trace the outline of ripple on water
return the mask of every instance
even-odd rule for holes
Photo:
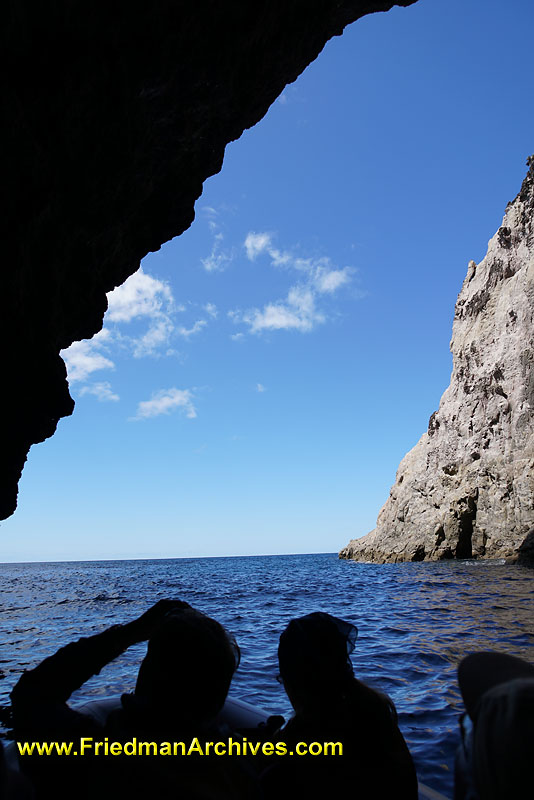
[[[0,565],[0,631],[6,656],[2,658],[0,704],[8,705],[9,693],[24,668],[31,667],[69,641],[137,616],[160,597],[179,597],[220,620],[237,638],[242,651],[242,663],[231,688],[235,696],[288,716],[291,708],[275,677],[278,672],[276,654],[279,634],[292,617],[321,609],[353,622],[360,629],[353,660],[356,675],[390,694],[397,706],[400,724],[414,756],[421,780],[451,796],[453,756],[458,741],[457,718],[462,706],[456,682],[456,664],[466,653],[482,649],[497,649],[529,658],[534,636],[531,571],[499,562],[450,562],[391,565],[361,564],[339,560],[334,554],[323,555],[176,560]],[[131,690],[145,647],[138,644],[77,691],[72,699],[80,701]]]

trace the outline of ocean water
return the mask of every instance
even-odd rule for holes
[[[352,658],[356,676],[391,695],[398,709],[400,725],[414,757],[420,781],[452,797],[454,751],[458,742],[458,717],[463,709],[456,682],[456,665],[465,654],[482,649],[495,649],[534,660],[534,571],[500,562],[476,561],[381,565],[340,561],[335,554],[312,555],[23,564],[0,564],[0,707],[9,705],[9,693],[24,668],[30,668],[68,642],[135,618],[161,597],[182,599],[220,621],[237,637],[243,658],[230,693],[275,713],[290,714],[290,706],[277,679],[277,637],[291,618],[320,609],[355,623],[360,632]],[[74,703],[131,690],[146,646],[137,644],[72,695]]]

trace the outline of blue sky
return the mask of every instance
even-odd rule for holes
[[[372,530],[403,454],[417,442],[449,381],[451,366],[449,347],[454,304],[470,259],[479,261],[525,174],[525,159],[534,149],[530,53],[534,10],[529,0],[422,0],[413,7],[365,17],[328,44],[321,55],[273,105],[264,120],[227,148],[223,171],[206,182],[191,229],[143,260],[142,269],[111,295],[104,332],[65,353],[76,409],[72,417],[61,421],[53,439],[32,448],[20,487],[19,510],[2,525],[1,561],[198,556],[337,551],[351,538]]]

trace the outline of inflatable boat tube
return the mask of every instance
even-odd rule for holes
[[[218,717],[218,723],[227,725],[236,732],[245,731],[250,735],[253,730],[265,726],[270,715],[267,711],[244,701],[229,697],[226,702]],[[77,710],[91,717],[104,726],[109,714],[113,711],[121,707],[120,696],[96,700],[92,700],[76,707]],[[6,766],[11,769],[18,770],[19,768],[16,746],[15,742],[11,742],[4,750]],[[418,790],[419,800],[449,800],[444,796],[424,784],[418,783]]]
[[[218,724],[226,724],[235,731],[249,730],[265,726],[270,715],[264,710],[244,701],[234,698],[228,697],[217,719]],[[93,700],[76,707],[77,710],[93,718],[100,724],[104,725],[109,714],[113,711],[121,707],[120,697],[113,697],[100,700]]]

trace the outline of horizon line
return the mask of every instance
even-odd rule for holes
[[[126,558],[122,557],[110,558],[73,558],[50,560],[31,559],[20,561],[1,561],[0,566],[31,564],[55,564],[78,563],[95,563],[125,561],[191,560],[225,558],[261,558],[287,556],[310,555],[337,555],[337,551],[319,551],[315,552],[264,553],[250,554],[233,554],[213,556],[200,555],[180,556],[158,556],[154,557],[146,556],[137,556]]]

